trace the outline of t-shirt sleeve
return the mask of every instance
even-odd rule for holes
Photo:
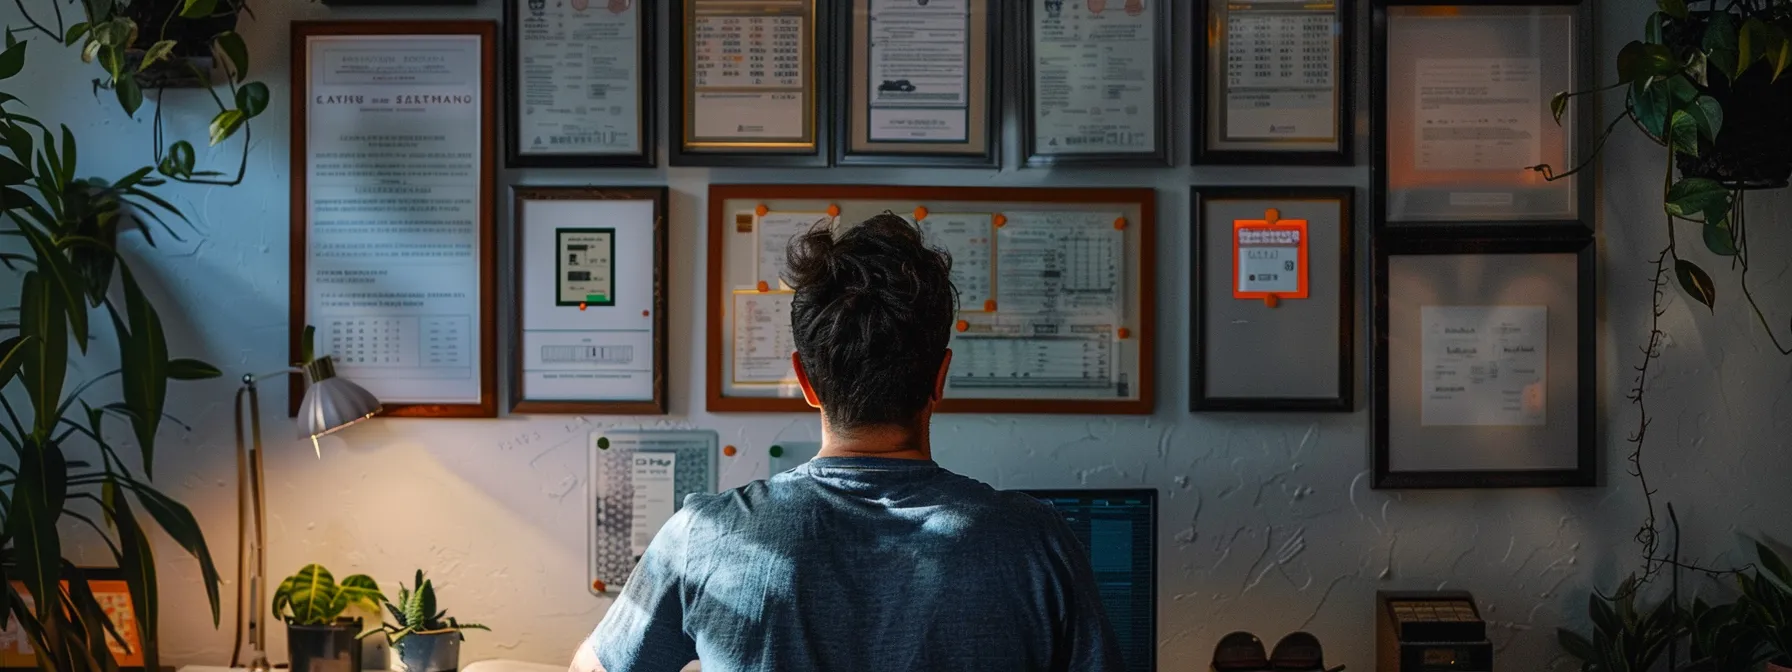
[[[1126,667],[1121,657],[1120,647],[1100,601],[1099,592],[1087,551],[1060,519],[1059,542],[1055,550],[1060,555],[1065,581],[1059,586],[1062,591],[1059,638],[1053,668],[1055,672],[1124,672]]]
[[[672,516],[651,542],[623,588],[586,644],[593,649],[605,672],[677,672],[696,659],[695,643],[684,629],[684,588],[688,583],[683,576],[688,539],[691,529],[690,510],[688,506]]]

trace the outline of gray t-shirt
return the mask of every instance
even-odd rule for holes
[[[657,535],[589,642],[607,672],[674,672],[699,659],[705,672],[1119,672],[1123,668],[1116,639],[1102,611],[1086,552],[1056,511],[1024,494],[1001,491],[948,471],[927,460],[819,457],[791,471],[716,495],[692,495]]]

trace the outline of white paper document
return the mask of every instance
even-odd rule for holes
[[[316,326],[317,353],[334,356],[339,372],[389,404],[421,403],[468,404],[482,400],[479,325],[496,317],[480,314],[482,214],[490,207],[481,186],[481,167],[496,158],[482,155],[482,130],[481,41],[478,36],[380,36],[321,36],[307,38],[306,147],[293,149],[304,153],[306,176],[306,322]]]
[[[1421,306],[1422,426],[1540,426],[1546,424],[1547,351],[1547,306]]]
[[[1157,65],[1157,23],[1161,18],[1157,10],[1167,0],[1027,0],[1034,3],[1032,28],[1035,143],[1040,154],[1140,153],[1151,151],[1158,144]]]
[[[676,452],[658,452],[636,451],[631,459],[631,550],[636,557],[644,553],[652,539],[675,512],[675,477],[678,456]]]
[[[870,0],[869,29],[868,118],[869,136],[872,141],[964,142],[969,134],[970,0]]]
[[[1422,171],[1479,170],[1516,172],[1540,163],[1540,124],[1548,112],[1542,101],[1539,58],[1419,58],[1416,64],[1415,167]]]
[[[757,274],[756,280],[765,283],[770,289],[788,288],[783,279],[787,268],[788,246],[792,239],[806,233],[830,219],[826,213],[816,212],[768,212],[762,216],[758,216],[755,227],[756,243],[755,249]]]
[[[525,401],[632,401],[653,399],[654,251],[655,202],[647,199],[623,200],[523,199],[516,243],[522,255],[518,314],[520,325],[518,385]],[[598,222],[605,228],[587,228]]]
[[[632,154],[642,151],[640,32],[640,2],[514,2],[516,15],[509,18],[517,28],[515,75],[520,105],[514,122],[522,154]]]
[[[960,296],[961,311],[983,311],[985,302],[995,298],[991,288],[993,236],[992,216],[988,214],[929,213],[920,223],[925,243],[931,247],[942,248],[952,257],[951,278]]]
[[[734,344],[732,355],[734,384],[788,385],[797,383],[791,357],[795,350],[791,324],[790,309],[793,292],[740,291],[733,294]]]
[[[1295,229],[1260,229],[1245,228],[1236,230],[1238,257],[1236,261],[1235,289],[1240,292],[1298,293],[1301,272],[1306,262],[1300,258],[1300,238],[1302,231]]]
[[[1337,136],[1335,56],[1338,37],[1335,6],[1295,1],[1235,3],[1228,6],[1225,40],[1226,76],[1226,138],[1232,140],[1331,139]]]
[[[810,3],[820,0],[790,1],[688,0],[692,9],[691,98],[688,110],[697,140],[728,141],[751,140],[798,142],[807,137],[811,90],[809,72],[814,64],[806,62]]]

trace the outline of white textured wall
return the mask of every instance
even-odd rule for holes
[[[1156,186],[1160,195],[1160,379],[1155,417],[945,417],[935,422],[941,461],[1000,487],[1152,486],[1162,490],[1160,648],[1165,670],[1203,669],[1215,638],[1233,629],[1252,629],[1271,641],[1298,627],[1319,633],[1337,662],[1361,670],[1373,667],[1371,600],[1376,589],[1452,587],[1474,590],[1495,627],[1503,671],[1561,667],[1552,628],[1579,618],[1589,585],[1612,583],[1638,561],[1630,537],[1641,514],[1639,490],[1623,473],[1623,438],[1636,419],[1624,398],[1647,316],[1647,260],[1661,244],[1660,153],[1627,132],[1616,137],[1604,159],[1602,193],[1601,420],[1605,487],[1588,490],[1392,493],[1367,489],[1369,415],[1191,415],[1186,409],[1187,285],[1187,189],[1190,184],[1367,184],[1368,169],[1181,168],[1145,171],[661,170],[507,172],[503,182],[541,184],[660,184],[672,186],[670,418],[518,417],[473,421],[381,420],[325,441],[322,461],[290,436],[281,384],[267,388],[272,558],[275,578],[310,561],[395,582],[420,565],[436,577],[450,612],[494,627],[468,639],[470,658],[503,657],[557,663],[599,619],[608,604],[584,590],[583,436],[606,423],[714,427],[742,456],[723,459],[725,487],[762,477],[770,443],[817,438],[817,422],[804,416],[714,416],[700,411],[704,195],[707,183],[761,181],[849,183]],[[235,565],[231,398],[237,374],[281,368],[287,356],[288,20],[399,16],[498,17],[498,0],[474,8],[337,11],[295,0],[257,3],[258,21],[245,24],[257,76],[274,88],[271,112],[257,122],[248,183],[235,189],[173,189],[172,198],[194,215],[200,233],[153,251],[132,250],[180,356],[201,356],[227,371],[226,380],[176,387],[168,409],[194,427],[163,429],[157,483],[196,509],[226,574]],[[1737,298],[1734,274],[1708,261],[1720,289],[1715,316],[1671,291],[1663,324],[1670,339],[1651,389],[1656,418],[1646,464],[1689,526],[1688,555],[1711,559],[1733,547],[1738,533],[1790,535],[1792,359],[1776,355]],[[4,86],[25,96],[35,114],[80,133],[84,173],[115,176],[148,160],[147,124],[124,120],[113,104],[89,96],[90,66],[42,41],[31,48],[29,71]],[[194,563],[163,543],[165,647],[175,663],[221,663],[230,649],[229,623],[215,631],[206,617]],[[1780,194],[1752,199],[1757,290],[1785,335],[1792,304],[1786,273],[1788,197]],[[1601,9],[1601,70],[1653,6],[1645,0],[1624,0]],[[206,105],[189,93],[170,95],[168,114],[188,137],[203,139]],[[1178,83],[1176,112],[1188,114],[1189,86]],[[1175,145],[1186,163],[1187,124],[1180,124]],[[1186,14],[1178,18],[1179,44],[1187,45]],[[17,10],[6,2],[5,24],[18,25]],[[1188,74],[1188,55],[1177,53],[1177,74]],[[1366,261],[1368,221],[1358,223]],[[233,162],[228,150],[201,158]],[[1681,249],[1699,249],[1695,233]]]

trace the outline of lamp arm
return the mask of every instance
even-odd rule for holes
[[[252,657],[249,670],[270,670],[265,653],[266,634],[263,628],[266,566],[265,507],[263,481],[261,428],[257,382],[271,377],[298,372],[295,367],[276,372],[244,375],[235,399],[235,435],[237,447],[238,485],[238,599],[236,607],[236,635],[231,664],[237,668],[245,628]],[[248,409],[248,427],[245,433],[244,406]]]

